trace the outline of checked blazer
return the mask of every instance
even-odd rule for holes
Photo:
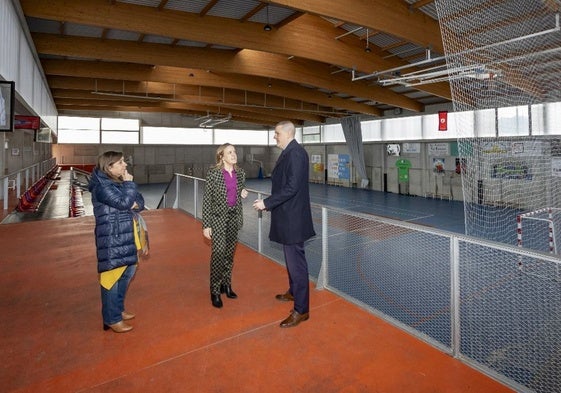
[[[224,225],[229,216],[231,218],[231,209],[227,203],[227,193],[222,168],[218,167],[211,167],[207,173],[202,209],[202,224],[203,228],[212,228],[213,232],[219,225]],[[243,213],[241,197],[241,192],[245,187],[245,183],[246,175],[243,169],[238,167],[236,170],[237,178],[237,197],[236,204],[234,208],[234,218],[236,221],[236,227],[238,231],[243,225]]]

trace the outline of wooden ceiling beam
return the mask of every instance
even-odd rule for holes
[[[75,103],[88,103],[86,100],[104,102],[109,106],[111,102],[116,106],[129,105],[135,101],[139,107],[152,106],[159,103],[169,102],[190,105],[202,105],[213,107],[216,112],[221,108],[228,108],[232,110],[236,110],[238,115],[243,112],[259,113],[265,116],[270,114],[277,115],[283,113],[287,117],[315,123],[325,123],[326,117],[321,114],[322,109],[328,108],[314,107],[309,105],[298,107],[297,103],[293,103],[289,106],[283,105],[282,101],[268,97],[259,97],[253,96],[247,99],[239,94],[228,94],[223,97],[217,96],[188,95],[184,94],[172,95],[168,94],[152,95],[145,95],[139,94],[134,98],[135,91],[116,92],[99,90],[95,91],[64,89],[57,88],[52,91],[53,98],[59,102],[66,99],[71,99]]]
[[[415,3],[410,5],[410,7],[414,9],[418,9],[426,5],[434,2],[434,0],[419,0]]]
[[[30,0],[22,0],[22,7],[27,15],[47,19],[63,20],[121,30],[137,31],[141,34],[151,34],[163,36],[170,36],[176,40],[189,40],[221,45],[271,52],[310,60],[314,63],[321,62],[366,73],[388,69],[407,64],[398,58],[384,59],[382,53],[374,50],[370,53],[365,53],[361,45],[334,39],[333,24],[316,15],[295,13],[298,18],[284,25],[281,30],[275,32],[275,39],[271,41],[271,36],[263,33],[262,24],[249,22],[241,23],[235,19],[206,16],[202,18],[197,14],[168,10],[159,11],[155,8],[122,3],[118,3],[112,6],[100,0],[76,0],[70,3],[63,0],[52,0],[47,4]],[[382,16],[378,11],[372,12],[377,18],[390,17],[391,10],[384,8]],[[448,87],[443,90],[439,88],[438,96],[452,98]],[[433,95],[431,86],[424,85],[416,88]],[[337,9],[348,9],[346,2],[344,6],[334,5]],[[400,25],[410,25],[410,20]],[[400,106],[406,109],[415,110],[406,106]],[[348,6],[353,7],[356,0]],[[187,24],[190,29],[184,29]]]
[[[122,3],[111,6],[102,0],[76,0],[69,2],[62,0],[52,0],[47,3],[30,0],[21,0],[22,7],[26,15],[38,18],[58,20],[107,28],[132,31],[147,35],[165,36],[190,41],[206,42],[229,47],[250,49],[303,58],[354,69],[363,72],[386,69],[400,65],[394,61],[388,61],[374,54],[365,54],[361,47],[347,45],[334,39],[332,24],[324,19],[314,15],[304,14],[275,33],[275,39],[271,40],[271,35],[264,32],[262,24],[253,22],[241,23],[235,19],[210,16],[201,17],[197,14],[168,10],[159,11],[155,8]],[[336,8],[348,9],[345,2]],[[369,14],[376,14],[376,18],[382,18],[371,10]],[[410,25],[401,21],[400,25]],[[383,30],[369,26],[373,30]]]
[[[44,72],[48,75],[53,75],[92,78],[99,78],[120,80],[160,82],[172,84],[203,86],[223,87],[245,91],[250,91],[297,100],[374,116],[381,116],[381,112],[377,108],[334,96],[331,97],[314,89],[306,88],[293,83],[277,80],[268,87],[269,79],[237,74],[209,72],[198,69],[183,68],[164,66],[153,67],[147,65],[89,61],[67,60],[56,60],[52,59],[42,61]]]
[[[270,3],[288,7],[312,14],[320,15],[346,21],[361,26],[382,31],[423,47],[432,47],[436,52],[444,53],[440,29],[437,21],[420,13],[412,13],[408,5],[404,2],[392,0],[372,0],[368,1],[358,0],[337,1],[321,0],[271,0]]]
[[[83,58],[146,64],[156,64],[212,70],[219,72],[237,73],[268,78],[273,78],[311,86],[383,103],[417,112],[424,110],[422,105],[413,100],[387,89],[361,81],[353,82],[343,75],[333,75],[329,66],[325,64],[298,60],[292,61],[282,56],[245,49],[237,53],[221,50],[185,47],[171,47],[167,45],[148,43],[138,43],[120,40],[103,40],[85,37],[61,37],[51,34],[36,33],[32,34],[38,53]]]
[[[165,100],[201,104],[232,107],[246,110],[259,109],[268,110],[272,109],[290,112],[292,117],[316,123],[325,121],[326,115],[337,117],[347,114],[333,111],[329,108],[293,100],[286,100],[281,97],[236,90],[205,87],[188,86],[159,84],[146,89],[143,83],[129,83],[123,86],[122,81],[104,80],[94,80],[83,78],[58,77],[49,79],[49,83],[52,87],[52,96],[58,98],[100,99],[115,100],[130,100],[135,96],[135,100],[156,101]],[[95,84],[95,90],[91,89]]]
[[[161,105],[155,106],[143,106],[139,107],[135,101],[129,105],[111,106],[92,102],[78,103],[70,101],[58,101],[56,103],[62,113],[67,114],[67,111],[78,111],[82,112],[101,111],[117,112],[170,113],[187,114],[191,116],[200,116],[209,113],[216,114],[211,107],[207,108],[201,107],[198,109],[183,108],[178,105],[167,107]],[[271,116],[265,117],[255,113],[245,112],[243,114],[231,117],[233,121],[239,121],[272,127],[279,122],[287,119],[287,117],[277,117]],[[304,122],[297,119],[290,119],[295,124],[301,126]]]
[[[128,111],[133,111],[142,112],[157,109],[179,113],[189,111],[196,115],[204,115],[208,113],[218,114],[219,113],[232,115],[232,120],[244,121],[245,118],[258,118],[267,124],[273,125],[284,119],[288,118],[282,114],[272,112],[265,114],[258,111],[242,111],[235,109],[229,108],[225,111],[213,106],[190,104],[175,102],[151,102],[127,101],[125,100],[118,102],[111,100],[100,100],[56,98],[55,102],[57,106],[92,107],[101,108],[106,111],[121,111],[126,107]],[[303,122],[299,119],[293,118],[299,122]]]

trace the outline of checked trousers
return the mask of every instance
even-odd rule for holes
[[[211,260],[210,263],[210,293],[216,295],[220,294],[220,285],[231,285],[233,265],[233,258],[238,239],[238,233],[236,215],[232,208],[219,222],[212,230]]]

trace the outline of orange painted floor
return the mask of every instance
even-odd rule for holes
[[[18,198],[16,194],[16,190],[9,190],[8,193],[8,209],[4,209],[3,207],[4,201],[0,199],[0,222],[13,212],[16,207],[18,203]]]
[[[329,292],[311,289],[311,319],[294,328],[280,329],[277,324],[289,314],[290,304],[279,302],[273,296],[287,289],[285,268],[240,245],[236,251],[233,286],[240,298],[233,300],[224,298],[224,308],[216,309],[211,306],[208,285],[209,246],[202,237],[200,223],[184,213],[167,209],[144,212],[151,240],[151,257],[141,262],[127,298],[127,309],[137,314],[131,333],[119,334],[102,330],[93,233],[94,222],[91,216],[0,225],[0,308],[1,314],[0,357],[0,392],[7,392],[278,392],[494,392],[511,392],[508,388]]]

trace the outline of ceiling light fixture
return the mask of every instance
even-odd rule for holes
[[[225,123],[231,120],[232,117],[231,114],[226,115],[222,115],[216,114],[218,115],[208,115],[205,117],[199,119],[206,119],[200,123],[198,127],[205,128],[211,128],[216,126],[217,125]]]
[[[272,29],[271,25],[269,23],[269,5],[267,5],[266,10],[266,14],[267,22],[263,29],[267,32],[271,31]]]
[[[366,43],[365,52],[370,53],[371,51],[370,47],[369,46],[369,30],[367,27],[366,32]]]

